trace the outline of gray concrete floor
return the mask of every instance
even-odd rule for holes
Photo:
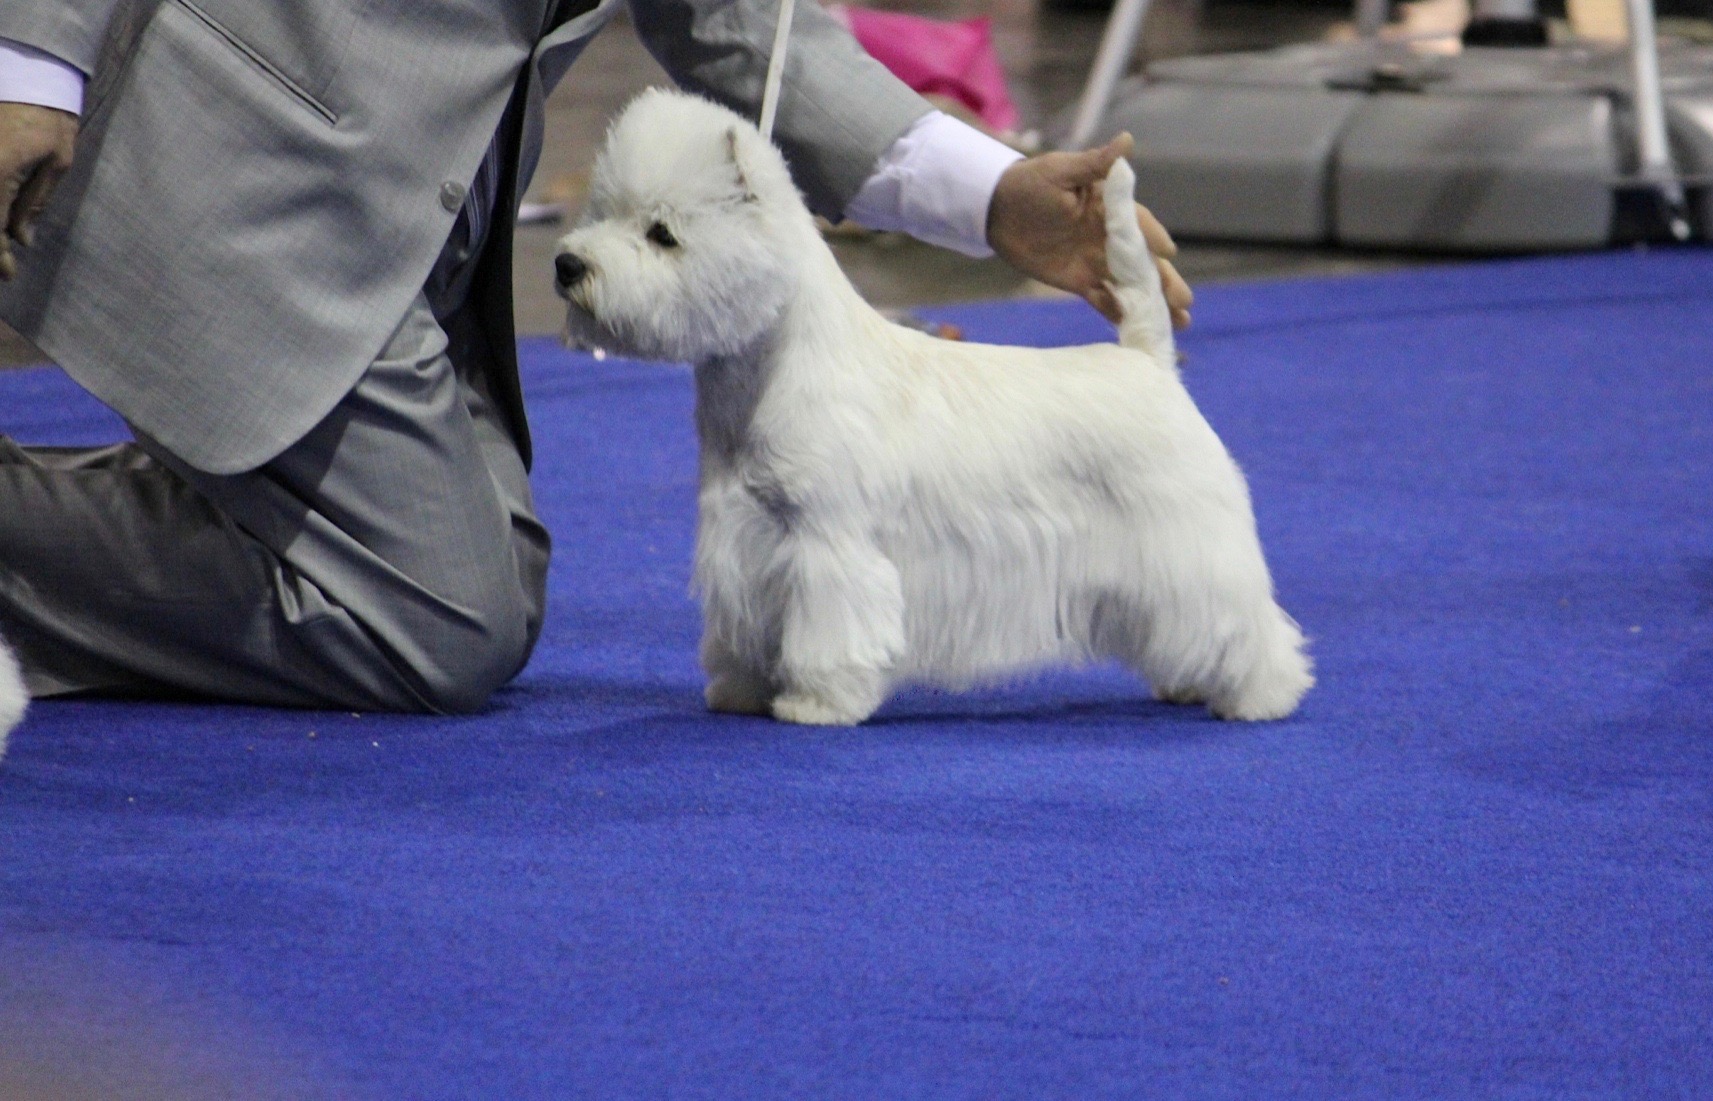
[[[948,19],[987,15],[993,20],[995,44],[1027,128],[1046,126],[1073,105],[1093,58],[1106,17],[1105,9],[1047,5],[1040,0],[888,0],[879,5]],[[532,197],[576,199],[608,119],[641,88],[669,82],[622,18],[596,39],[549,102],[548,140]],[[878,307],[896,309],[946,302],[1053,293],[1026,281],[998,260],[974,261],[894,234],[834,238],[834,248],[855,283]],[[1348,11],[1344,7],[1241,0],[1155,0],[1138,60],[1217,50],[1256,48],[1319,37]],[[1342,274],[1417,262],[1422,258],[1337,250],[1184,244],[1178,266],[1193,283],[1306,274]],[[515,283],[520,334],[556,333],[563,313],[551,283],[553,249],[563,225],[521,226],[517,235]],[[0,367],[40,361],[39,353],[0,324]]]

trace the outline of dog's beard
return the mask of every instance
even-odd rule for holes
[[[573,302],[569,308],[563,334],[565,343],[570,347],[603,355],[608,353],[635,359],[666,361],[687,361],[694,358],[695,350],[659,337],[657,325],[644,324],[617,314],[598,314]]]
[[[571,296],[566,296],[570,299],[561,335],[564,344],[573,349],[587,351],[601,351],[616,350],[611,334],[605,331],[587,307]]]
[[[650,360],[674,360],[684,358],[679,351],[651,338],[639,327],[603,317],[574,303],[568,309],[564,334],[567,345],[576,349]]]
[[[563,336],[569,346],[592,350],[597,349],[639,359],[695,362],[742,353],[775,324],[785,304],[781,280],[752,279],[727,288],[722,296],[700,301],[682,301],[659,288],[656,294],[624,293],[613,295],[599,285],[579,286],[563,294],[569,304]]]

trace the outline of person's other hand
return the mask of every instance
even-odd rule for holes
[[[1016,162],[1001,177],[990,204],[987,227],[989,243],[996,253],[1022,272],[1052,286],[1080,295],[1111,321],[1120,321],[1119,308],[1106,284],[1110,276],[1105,250],[1106,234],[1101,186],[1114,160],[1129,153],[1134,140],[1123,133],[1103,147],[1076,153],[1048,153]],[[1159,268],[1174,327],[1188,326],[1194,294],[1169,260],[1178,252],[1169,234],[1146,208],[1136,204],[1137,219]]]
[[[0,234],[0,279],[9,280],[16,276],[17,261],[13,251],[14,244],[29,247],[33,238],[34,224],[56,184],[70,167],[79,126],[77,117],[64,111],[27,104],[0,103],[0,217],[4,223],[4,232]]]

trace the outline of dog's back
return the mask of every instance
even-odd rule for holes
[[[1134,209],[1135,175],[1127,161],[1120,157],[1113,165],[1102,187],[1107,231],[1107,258],[1112,277],[1109,285],[1122,311],[1118,342],[1175,367],[1175,348],[1169,308],[1165,300],[1159,270],[1142,234]]]

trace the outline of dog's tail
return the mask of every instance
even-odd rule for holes
[[[1108,285],[1120,306],[1119,343],[1134,348],[1175,367],[1176,355],[1169,308],[1165,300],[1159,270],[1143,236],[1134,210],[1135,176],[1125,157],[1117,158],[1102,185],[1107,235],[1106,245],[1108,266],[1112,277]]]

